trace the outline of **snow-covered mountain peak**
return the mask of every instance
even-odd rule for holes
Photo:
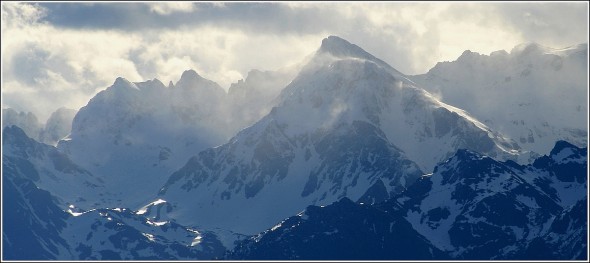
[[[458,149],[454,157],[450,158],[453,159],[455,158],[463,161],[466,160],[479,160],[485,157],[476,152],[465,149]],[[486,157],[484,158],[488,158],[490,157]]]
[[[201,77],[192,69],[183,73],[181,78],[173,88],[168,88],[158,79],[133,83],[123,78],[118,78],[113,85],[100,92],[88,102],[86,106],[82,107],[74,119],[70,137],[59,142],[58,147],[62,152],[66,153],[76,162],[89,169],[108,184],[112,198],[99,205],[127,207],[143,204],[145,196],[156,192],[166,179],[162,175],[171,173],[185,162],[193,154],[203,149],[222,143],[229,135],[223,134],[225,131],[218,107],[224,104],[225,91],[214,82]],[[139,186],[140,190],[130,193],[127,189],[129,185]]]
[[[109,88],[112,89],[120,90],[127,89],[132,89],[139,90],[139,88],[133,83],[126,79],[122,77],[117,77],[115,81],[111,87]]]
[[[356,45],[349,42],[339,37],[335,36],[330,36],[322,40],[323,41],[317,53],[329,53],[334,56],[339,57],[350,57],[363,58],[371,60],[376,59],[376,58]]]
[[[296,78],[282,91],[279,107],[271,113],[273,118],[286,125],[285,133],[290,137],[313,132],[317,129],[327,130],[357,121],[367,122],[381,128],[389,140],[402,149],[425,170],[431,170],[437,162],[452,155],[459,147],[495,155],[488,151],[496,151],[501,155],[512,158],[519,148],[517,144],[492,131],[485,124],[470,116],[467,112],[443,103],[382,61],[376,59],[364,59],[374,57],[362,50],[355,54],[365,54],[364,56],[335,58],[331,53],[327,56],[320,52],[310,61]],[[416,143],[399,139],[401,134],[413,134],[418,144],[430,149],[435,144],[441,143],[447,145],[434,148],[450,150],[444,153],[430,152],[431,156],[426,158],[424,152],[417,149]],[[361,49],[356,46],[336,37],[325,39],[320,50],[336,45],[335,50],[343,46],[349,50]],[[454,137],[457,141],[454,145],[439,139],[445,136]]]
[[[143,82],[139,82],[135,83],[138,88],[142,90],[145,90],[166,88],[166,87],[159,79],[155,78],[154,79],[145,81]]]
[[[223,92],[225,91],[216,83],[201,76],[193,69],[190,69],[183,72],[180,79],[176,82],[177,83],[173,86],[182,89],[202,89],[215,90]]]
[[[199,79],[203,79],[202,78],[196,71],[192,69],[188,69],[183,72],[179,81],[179,82],[183,81],[187,81]]]
[[[561,140],[556,142],[554,147],[553,148],[550,153],[550,155],[555,155],[567,148],[574,148],[575,146],[570,143],[566,141]]]
[[[587,53],[588,47],[588,43],[583,43],[576,45],[563,48],[552,48],[544,46],[534,42],[529,42],[515,46],[511,51],[511,55],[513,56],[532,57],[546,55],[555,55],[559,56],[564,57],[575,55],[578,53],[582,56]]]
[[[6,108],[2,110],[2,128],[8,127],[14,125],[15,125],[22,129],[29,137],[34,138],[38,138],[42,131],[42,125],[37,118],[32,112],[19,112],[12,108]]]
[[[456,60],[465,63],[472,63],[476,61],[480,58],[486,56],[477,52],[474,52],[470,50],[466,50],[459,56],[460,57]]]
[[[540,44],[533,42],[526,42],[528,43],[523,43],[518,45],[514,47],[511,51],[512,54],[520,54],[524,55],[528,54],[545,52],[546,51],[551,50],[548,48],[540,45]]]
[[[568,142],[564,141],[557,141],[554,147],[551,151],[549,156],[556,162],[565,163],[572,161],[578,162],[583,161],[584,154],[583,149],[580,149],[572,144]]]
[[[336,60],[347,59],[353,59],[370,61],[386,69],[396,76],[402,76],[404,75],[385,62],[379,59],[356,45],[349,42],[348,41],[336,36],[329,36],[323,40],[321,45],[314,57],[305,68],[309,68],[313,66],[325,65],[327,63],[331,63]]]
[[[463,109],[492,129],[518,142],[523,149],[539,153],[548,152],[557,140],[566,140],[578,146],[587,145],[587,84],[587,43],[559,49],[550,48],[534,43],[526,43],[517,46],[508,53],[502,50],[493,52],[488,56],[466,50],[457,60],[450,62],[440,62],[426,74],[409,77],[423,88],[440,96],[442,101]]]

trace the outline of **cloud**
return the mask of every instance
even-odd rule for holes
[[[3,21],[12,21],[2,31],[2,62],[3,68],[2,77],[3,107],[13,107],[21,111],[32,111],[42,120],[46,119],[54,110],[62,106],[73,108],[78,108],[86,104],[89,98],[112,82],[118,76],[124,76],[137,82],[144,78],[138,74],[134,63],[126,59],[128,53],[133,47],[133,43],[137,41],[135,37],[111,32],[82,32],[71,30],[62,30],[37,21],[43,11],[40,7],[18,3],[3,4]],[[25,10],[19,14],[13,10]],[[38,10],[31,12],[31,8]]]
[[[46,15],[45,10],[35,5],[24,4],[20,3],[9,3],[3,2],[1,5],[2,27],[2,31],[10,27],[21,27],[28,24],[35,23],[40,19]]]
[[[534,41],[547,46],[560,48],[587,41],[587,3],[413,3],[362,2],[332,3],[327,2],[245,3],[178,2],[166,3],[10,3],[2,2],[2,20],[3,106],[15,107],[20,110],[34,110],[41,120],[52,111],[62,106],[77,108],[84,105],[97,92],[107,87],[120,75],[134,82],[157,78],[165,83],[177,81],[184,70],[191,68],[226,88],[233,82],[245,77],[250,69],[272,70],[301,61],[319,47],[322,39],[329,35],[338,35],[361,47],[406,74],[424,74],[439,61],[454,60],[466,49],[485,54],[502,49],[508,50],[523,42]]]
[[[537,42],[546,46],[561,47],[572,46],[587,41],[588,35],[588,2],[541,2],[536,4],[516,3],[507,3],[504,5],[495,5],[496,12],[501,19],[506,27],[509,27],[519,32],[522,38],[530,42]]]
[[[150,7],[150,11],[157,13],[161,15],[169,15],[173,13],[181,12],[185,13],[188,12],[188,13],[192,12],[196,9],[194,4],[190,2],[159,2],[155,3],[149,3]]]

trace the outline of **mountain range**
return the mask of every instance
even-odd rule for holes
[[[516,47],[510,53],[497,51],[488,56],[467,51],[455,61],[439,63],[425,75],[407,76],[352,43],[333,35],[323,40],[318,50],[300,64],[275,71],[250,71],[247,78],[232,85],[227,93],[217,84],[192,70],[185,71],[177,82],[165,85],[157,79],[133,83],[121,77],[77,111],[61,109],[52,115],[43,129],[34,115],[3,108],[3,208],[15,213],[3,213],[3,245],[5,259],[476,259],[587,259],[587,63],[587,44],[556,51],[533,43]],[[26,253],[29,242],[35,253]],[[343,246],[357,249],[343,251]]]

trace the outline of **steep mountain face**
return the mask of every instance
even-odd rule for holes
[[[225,93],[217,84],[201,77],[195,72],[190,70],[183,73],[181,79],[174,85],[166,88],[160,81],[155,80],[138,83],[132,83],[119,77],[112,86],[99,93],[84,107],[80,109],[73,122],[71,136],[59,142],[58,148],[76,162],[90,170],[104,181],[109,192],[108,197],[100,198],[101,206],[85,207],[85,209],[100,207],[137,207],[145,203],[147,197],[156,193],[166,180],[166,175],[181,167],[193,153],[221,143],[229,136],[219,133],[221,124],[217,119],[218,106],[222,104]]]
[[[50,259],[71,260],[117,260],[132,259],[136,260],[191,259],[210,259],[222,256],[225,249],[216,236],[208,232],[202,232],[182,226],[170,221],[157,222],[125,209],[101,209],[80,213],[68,209],[69,213],[62,210],[57,199],[48,192],[38,188],[32,180],[12,171],[8,167],[4,166],[6,172],[3,176],[3,210],[3,259],[12,260],[46,260]]]
[[[398,260],[435,259],[448,259],[448,256],[439,250],[423,237],[417,233],[407,221],[399,215],[387,214],[368,205],[357,204],[344,197],[343,199],[325,207],[310,206],[304,211],[295,216],[290,217],[268,230],[239,243],[234,250],[227,257],[231,259],[251,260],[373,260],[394,259]]]
[[[53,112],[47,121],[44,128],[39,137],[40,142],[56,146],[58,141],[70,134],[71,130],[72,122],[77,112],[76,110],[64,108],[62,107]]]
[[[278,220],[304,208],[310,203],[328,204],[344,196],[350,196],[355,199],[360,198],[369,186],[377,181],[383,182],[392,189],[405,179],[408,183],[422,174],[416,165],[404,158],[398,149],[387,142],[374,126],[361,122],[348,126],[343,126],[333,133],[318,133],[292,140],[284,132],[284,128],[279,127],[274,123],[269,123],[262,131],[245,130],[244,133],[255,132],[248,136],[232,139],[228,144],[201,152],[198,156],[192,158],[185,167],[173,174],[161,192],[161,198],[173,204],[173,211],[168,214],[181,222],[193,222],[205,228],[216,227],[243,233],[254,233],[270,226]],[[247,206],[249,212],[235,213]]]
[[[576,260],[587,260],[588,243],[587,228],[587,219],[588,209],[587,196],[580,200],[574,205],[566,208],[563,212],[556,216],[547,232],[544,236],[533,239],[528,245],[527,249],[520,258],[527,259],[560,258]]]
[[[107,192],[98,185],[90,183],[94,178],[90,173],[74,164],[54,147],[39,143],[27,137],[20,128],[13,126],[4,129],[2,170],[3,190],[3,243],[4,259],[16,260],[79,259],[210,259],[222,256],[226,249],[216,236],[209,232],[200,232],[194,229],[178,225],[172,220],[163,220],[158,217],[149,217],[139,211],[135,212],[128,209],[98,209],[85,212],[72,203],[86,205],[86,198],[93,198],[87,193],[96,192]],[[58,197],[53,192],[59,193]]]
[[[300,66],[276,71],[250,71],[246,79],[231,86],[227,95],[219,85],[188,69],[177,83],[166,86],[157,80],[133,83],[121,78],[77,112],[59,108],[43,128],[34,115],[3,108],[3,249],[6,259],[71,259],[75,260],[160,259],[213,259],[222,257],[227,249],[235,249],[224,257],[239,259],[587,259],[587,148],[578,148],[587,144],[587,45],[554,51],[537,45],[522,45],[510,52],[494,52],[489,57],[466,51],[457,61],[440,63],[426,75],[406,76],[354,44],[333,36],[324,39],[320,48]]]
[[[322,42],[322,46],[294,80],[281,93],[278,106],[256,124],[240,132],[226,144],[201,152],[171,176],[160,192],[161,198],[173,204],[173,216],[182,222],[191,220],[204,227],[214,226],[248,234],[261,231],[277,221],[305,208],[309,204],[326,205],[345,197],[355,200],[361,199],[371,203],[381,201],[403,190],[438,161],[461,147],[477,150],[495,156],[507,158],[516,156],[517,145],[504,139],[460,110],[440,102],[421,89],[416,87],[403,75],[358,47],[336,37],[329,37]],[[236,213],[236,209],[248,206],[250,213]]]
[[[65,228],[68,215],[55,204],[55,198],[49,192],[39,189],[31,179],[24,176],[10,165],[10,159],[3,155],[2,192],[2,220],[3,226],[2,241],[3,259],[10,260],[26,259],[31,260],[39,260],[60,259],[60,255],[66,253],[68,246],[66,240],[59,236],[59,232]]]
[[[579,244],[575,250],[554,241],[586,240],[586,225],[579,222],[584,220],[584,216],[577,217],[568,215],[582,212],[579,207],[581,200],[586,200],[587,186],[587,148],[581,149],[564,142],[558,142],[549,156],[538,158],[533,165],[521,166],[511,161],[500,162],[473,152],[465,150],[458,151],[455,156],[437,166],[433,174],[422,177],[406,191],[382,207],[401,212],[417,231],[428,239],[438,248],[449,253],[453,258],[464,259],[504,259],[527,258],[542,245],[553,246],[552,254],[538,254],[544,259],[573,259],[586,253],[578,249],[586,243]],[[569,228],[562,221],[568,222],[575,221]]]
[[[459,150],[453,157],[437,166],[433,174],[425,175],[401,194],[385,202],[372,205],[353,202],[346,198],[326,206],[310,206],[304,211],[283,221],[263,232],[238,243],[234,250],[227,254],[226,258],[255,260],[274,259],[328,260],[347,259],[369,260],[374,259],[403,260],[436,259],[503,260],[585,260],[587,256],[587,201],[586,190],[587,148],[582,149],[562,141],[557,143],[550,155],[539,158],[534,165],[522,166],[511,161],[503,162],[466,150]],[[572,183],[565,187],[560,183]]]
[[[507,140],[501,135],[494,132],[462,110],[440,102],[395,69],[356,46],[342,39],[333,36],[324,40],[315,57],[302,70],[299,76],[281,92],[282,102],[277,110],[275,119],[289,122],[289,133],[294,135],[316,129],[316,127],[329,128],[332,124],[347,123],[357,120],[368,122],[380,128],[391,143],[403,150],[410,159],[418,164],[423,171],[431,171],[437,163],[449,157],[459,148],[469,149],[504,159],[517,157],[519,146],[513,141]]]
[[[516,46],[510,53],[503,51],[494,52],[487,56],[466,50],[456,61],[439,63],[426,74],[411,77],[411,79],[433,94],[437,94],[444,101],[465,110],[494,130],[499,132],[518,142],[522,148],[540,153],[548,152],[557,140],[567,140],[580,147],[587,145],[587,124],[588,70],[587,66],[588,46],[583,44],[563,49],[552,49],[532,43]]]
[[[3,142],[2,146],[3,152],[3,175],[11,175],[15,177],[29,179],[42,189],[49,191],[65,205],[74,204],[80,204],[82,207],[94,205],[94,199],[98,199],[102,197],[93,195],[102,195],[107,192],[103,181],[87,170],[74,163],[69,157],[58,151],[55,147],[40,143],[28,137],[23,130],[15,126],[3,128]]]

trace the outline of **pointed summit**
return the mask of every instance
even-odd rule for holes
[[[114,83],[113,82],[113,86],[130,86],[131,84],[131,82],[126,79],[122,77],[117,77]]]
[[[190,69],[185,71],[184,71],[182,75],[181,76],[181,80],[184,79],[197,79],[202,77],[195,71],[196,70]]]
[[[323,53],[327,53],[337,57],[348,57],[361,58],[371,60],[380,60],[375,57],[364,50],[358,46],[347,41],[339,37],[335,36],[329,36],[323,40],[320,49],[318,50],[318,54]]]
[[[573,149],[579,149],[579,148],[572,144],[566,141],[562,140],[556,142],[554,148],[551,150],[550,155],[556,155],[562,151],[563,150],[568,148]]]
[[[378,65],[387,69],[396,76],[400,77],[405,75],[395,69],[385,62],[369,53],[358,46],[349,42],[346,40],[337,36],[330,36],[322,40],[322,43],[319,49],[316,53],[316,58],[327,54],[339,58],[353,58],[367,60],[375,63]]]
[[[116,92],[122,92],[125,90],[139,90],[139,88],[133,83],[126,79],[122,77],[117,77],[115,81],[112,86],[108,88],[108,90],[112,90]]]
[[[204,89],[211,89],[215,90],[219,89],[222,92],[224,92],[222,88],[216,83],[199,75],[194,69],[190,69],[183,72],[180,79],[175,83],[174,87],[182,89],[191,88],[195,88],[199,87],[201,90],[203,87],[207,87]]]
[[[178,80],[174,86],[191,86],[197,83],[201,80],[203,79],[195,70],[191,69],[190,69],[183,72],[180,79]]]

